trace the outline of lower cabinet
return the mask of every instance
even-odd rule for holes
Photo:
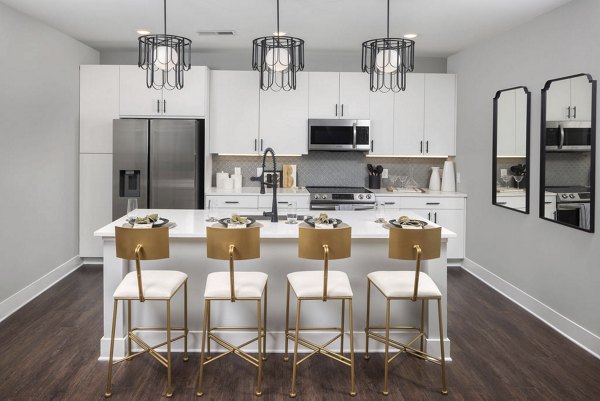
[[[556,195],[550,194],[552,195],[545,195],[545,200],[544,217],[550,219],[555,219],[556,217]]]
[[[79,211],[79,251],[80,257],[102,257],[102,239],[93,236],[94,231],[112,222],[112,154],[80,154],[80,188]]]

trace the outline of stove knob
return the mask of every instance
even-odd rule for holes
[[[327,199],[327,195],[322,195],[322,199]]]
[[[574,199],[575,197],[575,195],[574,194],[570,194],[569,197],[569,198]]]
[[[567,198],[567,194],[562,194],[562,198],[565,199]]]
[[[371,199],[371,195],[369,194],[367,194],[366,197],[366,199]]]
[[[317,194],[315,194],[314,197],[315,200],[319,199],[319,195]]]
[[[358,197],[358,199],[362,200],[363,199],[363,195],[361,194],[359,194]]]

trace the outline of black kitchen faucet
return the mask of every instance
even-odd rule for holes
[[[264,150],[262,165],[262,171],[260,176],[256,177],[250,177],[251,181],[259,181],[261,186],[260,193],[265,195],[265,185],[267,184],[265,181],[266,155],[270,152],[272,156],[273,172],[273,181],[272,183],[273,187],[272,208],[272,212],[263,212],[264,216],[271,216],[271,222],[278,222],[277,197],[277,191],[278,181],[276,165],[276,159],[274,150],[270,146]]]

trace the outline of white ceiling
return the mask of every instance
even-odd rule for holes
[[[572,0],[391,0],[391,36],[399,36],[408,32],[417,32],[416,56],[447,56],[488,37],[504,32]],[[97,49],[134,49],[137,45],[135,29],[145,28],[155,32],[162,31],[162,0],[0,0],[4,3],[40,20]],[[167,0],[168,33],[189,37],[193,42],[192,46],[194,51],[216,51],[220,49],[244,49],[250,47],[253,38],[270,34],[275,31],[275,0]],[[385,36],[386,0],[281,0],[281,30],[306,41],[306,49],[314,50],[357,51],[364,40]],[[197,30],[235,30],[237,34],[232,37],[198,37]]]

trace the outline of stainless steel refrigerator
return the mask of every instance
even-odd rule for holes
[[[113,219],[119,218],[127,214],[127,200],[131,198],[138,199],[138,208],[163,209],[203,209],[204,187],[204,120],[144,119],[115,119],[113,123]]]

